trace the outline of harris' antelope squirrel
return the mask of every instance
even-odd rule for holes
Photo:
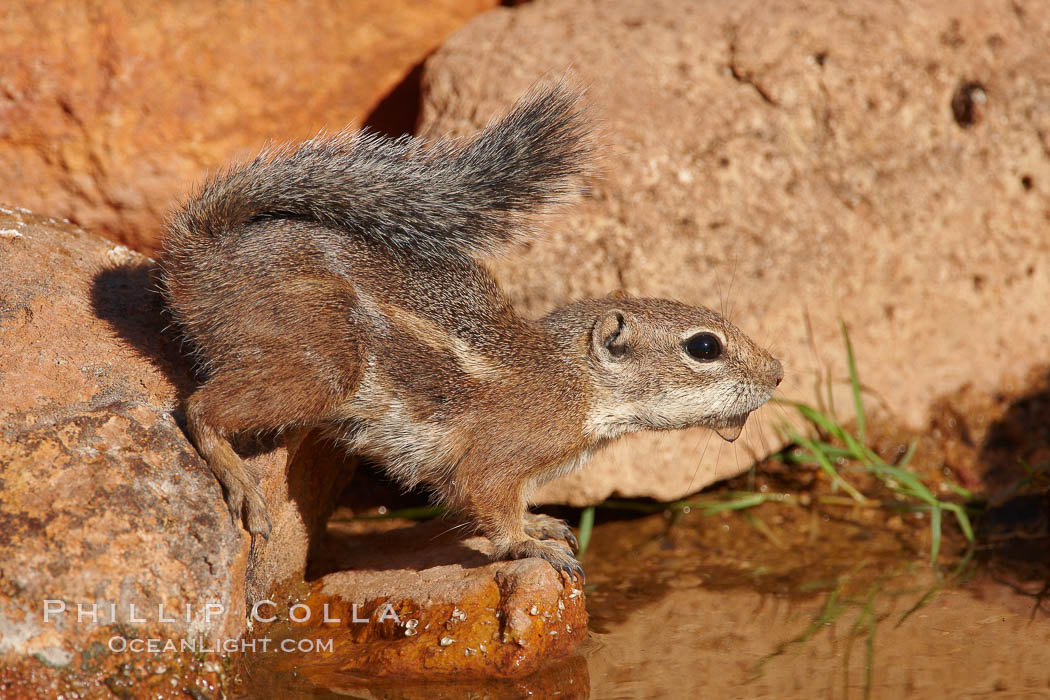
[[[265,151],[253,161],[218,174],[171,219],[161,266],[161,285],[169,310],[194,350],[206,381],[185,402],[189,435],[225,489],[230,512],[254,534],[268,537],[271,526],[256,474],[234,451],[228,439],[237,432],[319,428],[350,451],[372,458],[404,486],[426,485],[443,502],[464,514],[491,540],[493,558],[542,557],[562,572],[583,574],[571,551],[557,539],[576,544],[565,522],[526,512],[530,495],[538,485],[579,468],[594,451],[625,432],[707,426],[729,441],[737,437],[748,415],[767,400],[783,376],[781,364],[715,311],[668,300],[619,296],[575,301],[537,320],[521,317],[477,258],[497,253],[527,234],[528,215],[568,198],[591,167],[588,126],[576,93],[557,83],[528,94],[505,116],[466,142],[395,139],[364,133],[319,137],[296,146]]]

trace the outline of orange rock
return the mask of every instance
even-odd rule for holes
[[[105,662],[109,640],[125,641],[128,634],[196,637],[209,642],[240,634],[243,627],[243,578],[248,559],[247,543],[223,509],[218,486],[186,440],[172,415],[178,389],[190,382],[185,367],[164,335],[156,297],[147,290],[146,259],[122,247],[53,220],[6,209],[0,216],[0,446],[0,628],[0,667],[5,667],[6,682],[19,664],[33,659],[81,678],[114,671]],[[206,604],[222,605],[223,612],[206,615]],[[25,665],[22,680],[43,672]]]
[[[313,581],[307,590],[292,592],[273,606],[261,605],[262,617],[277,616],[275,623],[255,627],[252,637],[278,644],[304,643],[307,648],[323,650],[303,660],[281,654],[249,660],[249,667],[265,664],[272,675],[297,671],[299,676],[321,687],[339,687],[355,676],[369,676],[376,682],[528,676],[553,660],[571,654],[586,637],[587,615],[581,582],[561,576],[545,561],[537,559],[493,563],[488,559],[489,543],[485,538],[466,535],[445,520],[434,521],[381,533],[359,533],[333,522],[321,547],[325,554],[311,569]]]
[[[0,158],[0,190],[8,202],[15,201],[50,215],[68,218],[86,228],[147,252],[157,249],[162,219],[174,200],[205,175],[230,160],[255,154],[267,141],[308,138],[322,128],[339,129],[353,122],[359,125],[379,100],[452,31],[472,16],[498,4],[495,0],[438,0],[428,3],[375,1],[258,3],[165,0],[151,3],[95,1],[59,4],[12,0],[0,12],[4,29],[0,38]]]
[[[246,591],[269,590],[274,581],[303,576],[310,532],[321,528],[347,471],[342,457],[318,449],[312,440],[293,442],[290,460],[283,448],[253,458],[267,476],[264,486],[276,520],[273,540],[250,555],[249,537],[228,516],[219,486],[177,425],[180,397],[192,387],[192,379],[173,339],[166,335],[158,296],[150,291],[148,258],[60,222],[6,209],[0,218],[0,452],[0,664],[9,668],[31,657],[79,678],[77,669],[107,667],[85,662],[83,653],[146,664],[151,654],[112,654],[105,651],[114,638],[194,639],[207,646],[238,638],[245,629]]]

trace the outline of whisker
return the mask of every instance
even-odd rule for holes
[[[708,428],[707,429],[707,439],[705,443],[704,448],[697,463],[697,466],[693,474],[687,487],[687,493],[693,493],[693,485],[700,468],[702,466],[704,457],[709,446],[711,440],[714,435],[714,431]]]
[[[719,447],[718,451],[716,455],[715,466],[716,472],[720,461],[721,453],[722,449],[725,444],[725,440],[720,440]]]
[[[470,521],[465,521],[449,528],[439,533],[430,539],[431,541],[435,540],[448,534],[455,530],[473,525]]]
[[[790,416],[784,406],[779,404],[773,404],[772,408],[779,413],[779,416],[783,423],[789,426],[792,424]]]
[[[723,414],[726,408],[737,403],[742,395],[746,391],[746,387],[738,386],[734,391],[725,395],[717,408],[713,413],[719,415]],[[711,439],[715,432],[709,428],[708,438],[702,453],[687,488],[691,493],[698,474]],[[715,467],[716,471],[720,461],[722,448],[725,441],[720,438],[719,450],[716,456]],[[738,468],[739,470],[739,452],[734,450]]]
[[[740,449],[736,447],[737,443],[734,443],[732,451],[734,455],[737,473],[740,473],[741,469],[740,468],[740,461],[739,457],[740,453]],[[745,426],[746,429],[746,423]],[[746,440],[746,434],[745,437]]]
[[[766,453],[763,457],[767,457],[779,448],[772,447],[777,441],[767,433],[767,428],[773,431],[773,427],[768,422],[770,412],[762,413],[762,419],[759,423],[759,431],[762,437],[764,449]]]
[[[745,427],[746,433],[749,436],[748,445],[753,461],[757,462],[764,458],[769,452],[769,444],[766,439],[763,428],[763,424],[761,419],[763,415],[761,411],[765,408],[764,404],[759,410],[754,413],[752,418]],[[761,448],[765,454],[760,455],[757,451],[757,447],[751,444],[753,441],[749,438],[753,436],[757,436],[757,442],[761,443]],[[757,427],[754,425],[757,421]]]

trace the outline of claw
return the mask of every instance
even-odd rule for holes
[[[566,528],[565,538],[572,550],[575,555],[579,550],[579,546],[577,538],[574,534],[570,529]]]
[[[265,527],[257,527],[251,529],[252,534],[261,536],[265,541],[269,541],[272,530],[272,524],[268,516],[264,515],[265,521]]]
[[[577,562],[570,563],[565,563],[557,567],[556,567],[559,572],[565,574],[567,579],[571,582],[574,579],[578,580],[581,585],[585,582],[585,575],[581,565]]]
[[[526,533],[531,536],[543,541],[552,540],[561,540],[567,543],[574,553],[579,550],[578,542],[572,530],[565,521],[541,514],[531,514],[526,514]]]
[[[267,542],[269,541],[272,528],[272,526],[267,520],[266,526],[262,528],[249,528],[249,532],[253,538],[257,535]]]
[[[253,535],[260,535],[264,540],[268,541],[272,530],[272,524],[265,506],[253,505],[249,502],[247,517],[247,523],[249,532]]]
[[[244,493],[238,488],[234,486],[226,488],[226,500],[229,511],[235,527],[241,527],[243,508],[245,502]]]
[[[255,533],[250,533],[250,545],[249,556],[254,557],[261,545],[257,545],[257,537]]]
[[[548,562],[559,575],[564,574],[569,582],[574,578],[581,580],[581,584],[584,579],[582,567],[573,555],[572,551],[568,545],[556,539],[530,539],[522,542],[511,550],[510,555],[513,558],[539,557]],[[563,537],[563,532],[558,534]]]

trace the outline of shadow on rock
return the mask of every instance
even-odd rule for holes
[[[108,324],[129,346],[164,374],[175,388],[180,404],[194,388],[194,378],[191,363],[181,354],[177,335],[169,326],[162,299],[156,288],[153,265],[143,262],[126,264],[101,270],[93,279],[91,289],[91,302],[93,314]]]
[[[439,566],[456,565],[464,569],[472,569],[492,564],[487,555],[466,543],[472,538],[477,539],[467,523],[453,519],[438,518],[426,522],[380,531],[360,531],[354,528],[360,523],[345,523],[333,522],[308,565],[306,579],[311,581],[340,570],[382,571],[421,570]]]
[[[1050,485],[1050,428],[1050,371],[1032,383],[1029,390],[1012,401],[1002,418],[991,425],[981,448],[981,459],[988,469],[984,477],[991,493],[1041,485],[1044,492]]]
[[[1029,391],[1013,401],[1002,418],[992,425],[982,446],[981,461],[988,465],[989,503],[980,520],[978,532],[981,554],[993,578],[1034,599],[1033,616],[1039,609],[1050,616],[1050,420],[1050,373],[1046,373]]]

